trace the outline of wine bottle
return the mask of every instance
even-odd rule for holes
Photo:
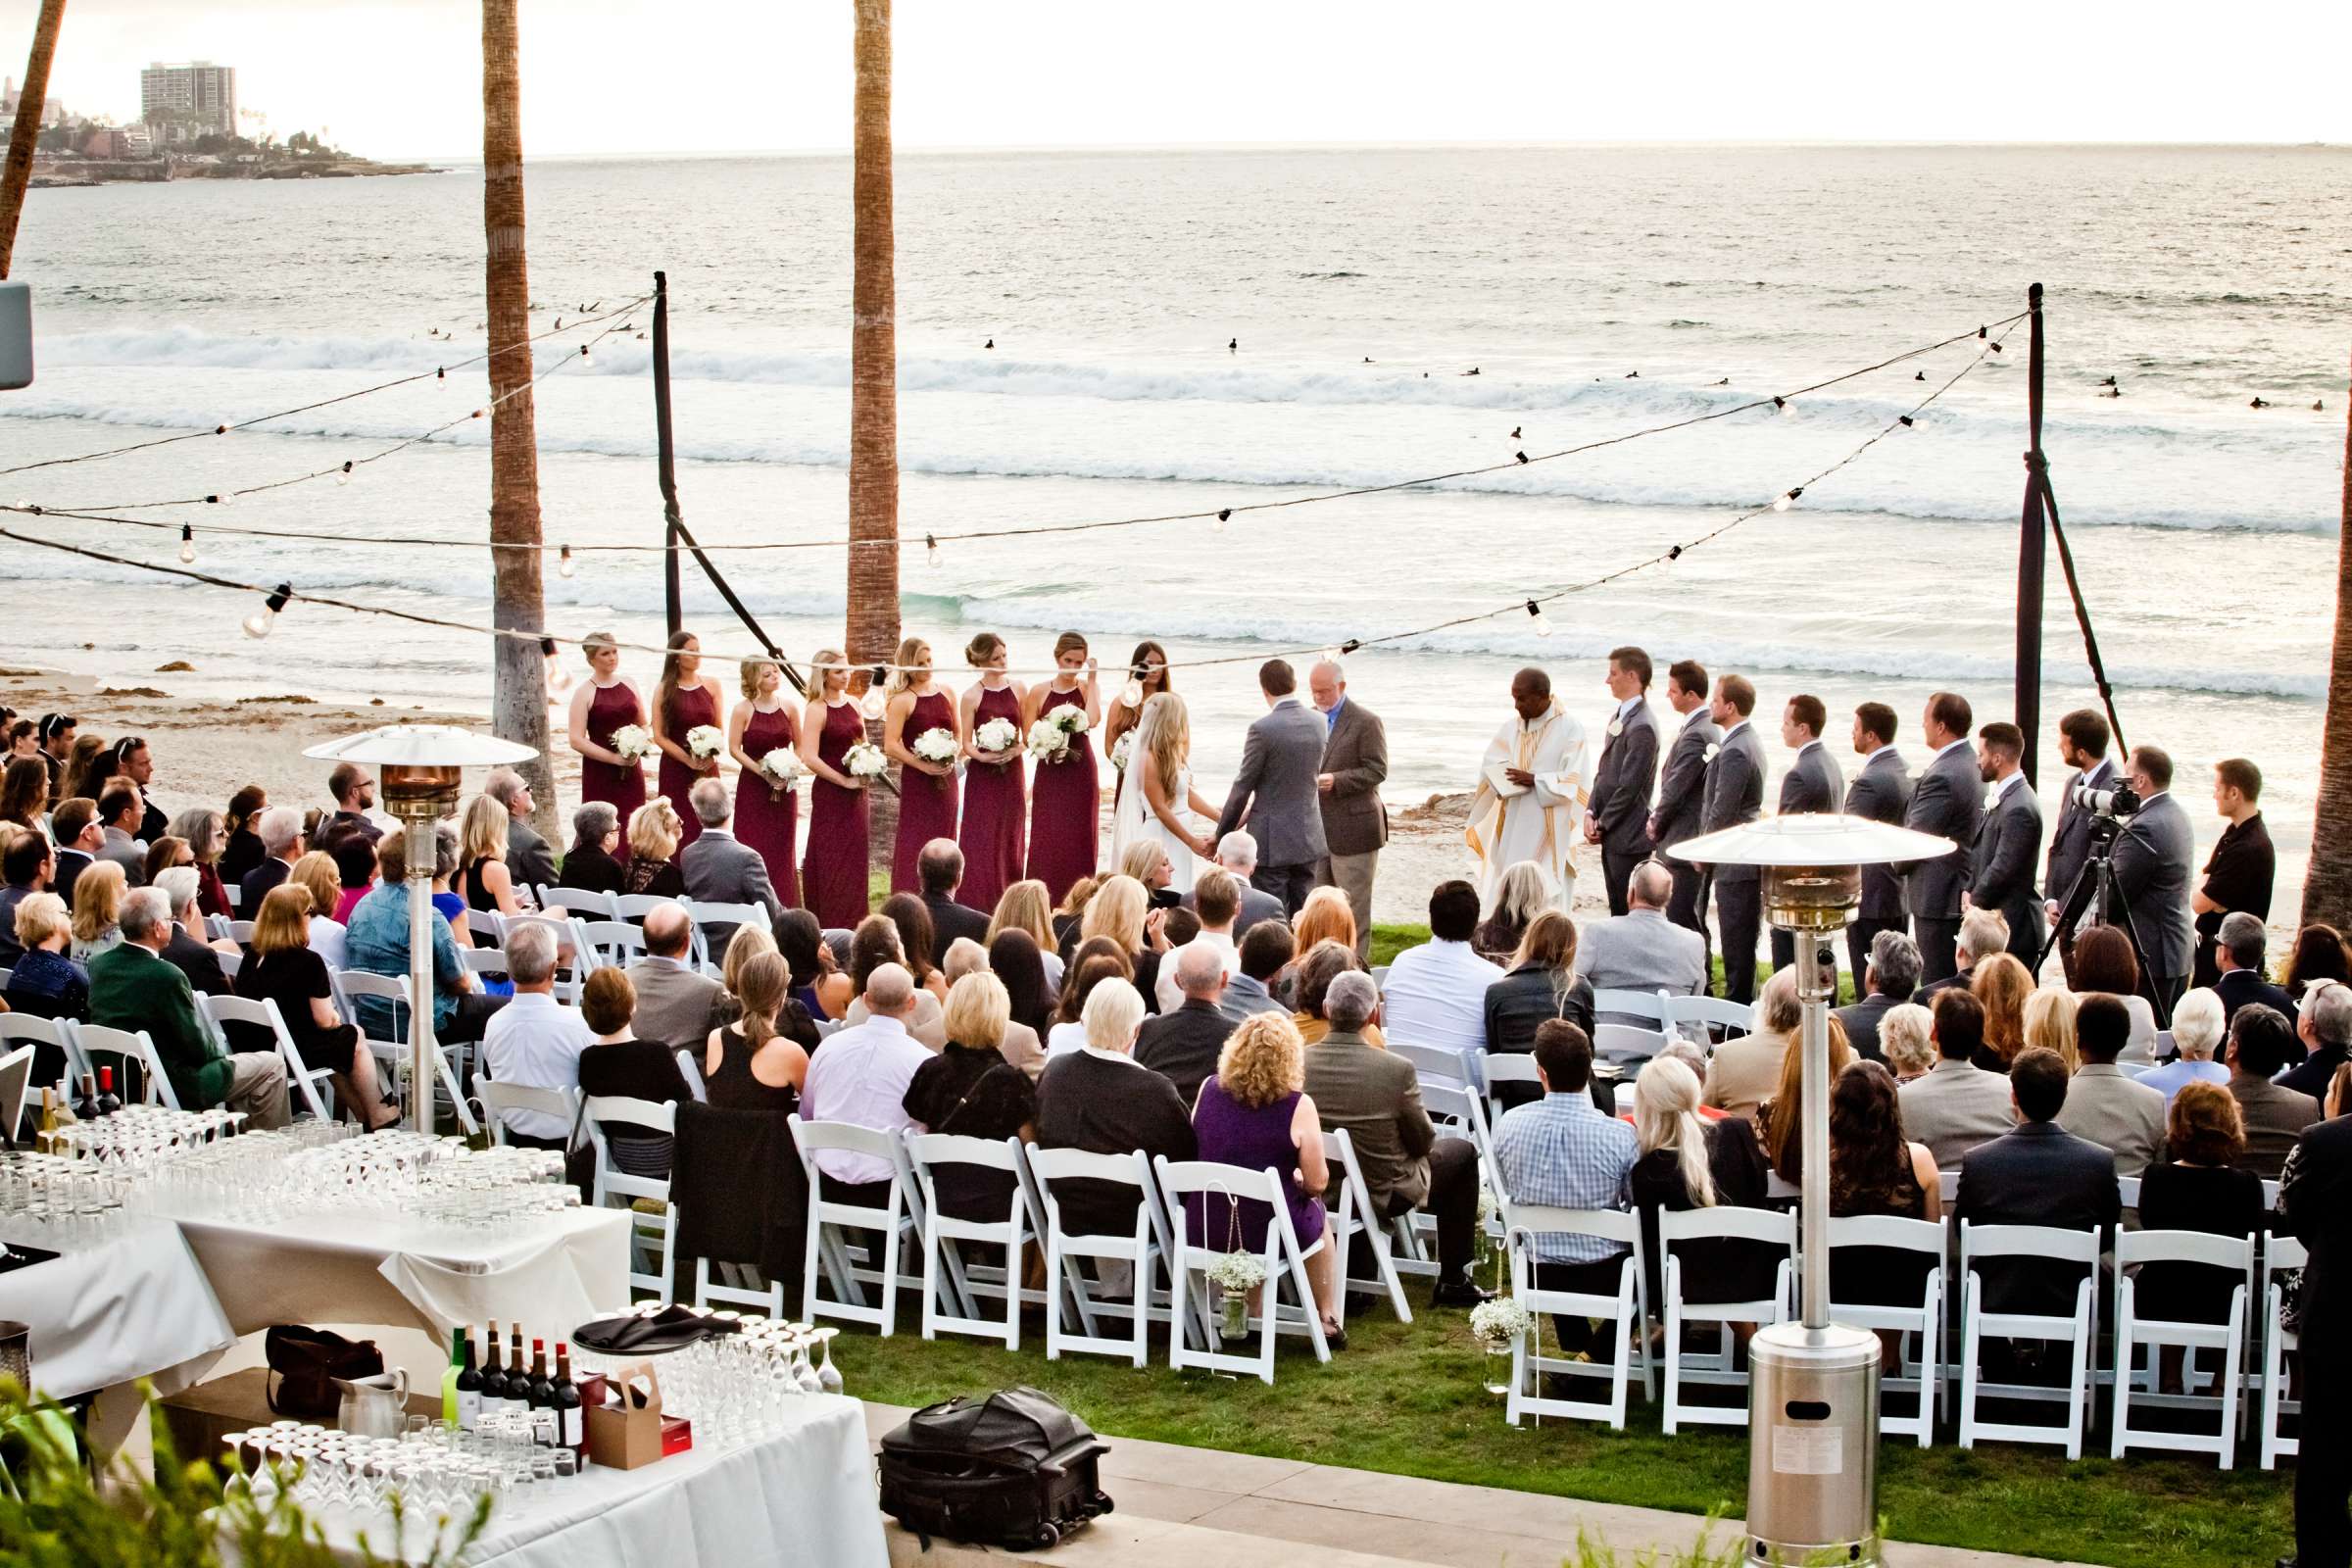
[[[554,1399],[559,1419],[559,1444],[578,1454],[583,1465],[586,1461],[586,1450],[583,1397],[570,1373],[567,1343],[560,1342],[557,1348],[557,1371],[554,1389]]]
[[[97,1115],[101,1117],[111,1116],[121,1110],[122,1102],[114,1088],[114,1069],[110,1064],[98,1068]]]
[[[511,1408],[507,1402],[508,1383],[501,1359],[501,1346],[495,1320],[490,1320],[485,1345],[486,1363],[482,1375],[482,1410],[484,1414],[504,1414]]]
[[[535,1440],[539,1445],[552,1447],[558,1445],[560,1438],[560,1417],[556,1404],[554,1385],[549,1376],[544,1342],[535,1338],[532,1342],[533,1357],[527,1392],[528,1406],[533,1417]]]
[[[446,1429],[455,1430],[461,1427],[457,1387],[458,1376],[464,1362],[465,1332],[463,1328],[453,1331],[449,1360],[444,1369],[441,1380],[442,1418]]]
[[[525,1415],[529,1410],[529,1381],[527,1365],[524,1359],[519,1322],[511,1323],[508,1364],[507,1408],[511,1414]]]
[[[76,1119],[82,1121],[93,1121],[98,1117],[96,1081],[94,1075],[84,1074],[79,1081],[80,1093],[74,1102],[73,1108]]]
[[[34,1146],[36,1152],[45,1154],[53,1152],[54,1136],[60,1125],[58,1101],[55,1088],[45,1086],[41,1092],[41,1108],[37,1124]]]
[[[456,1331],[458,1345],[462,1359],[455,1382],[458,1410],[458,1424],[461,1430],[471,1431],[477,1427],[482,1408],[482,1376],[477,1366],[474,1348],[469,1330],[462,1327]]]

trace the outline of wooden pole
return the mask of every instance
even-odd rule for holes
[[[682,590],[679,552],[682,518],[675,479],[668,344],[668,318],[665,271],[657,270],[652,334],[652,361],[657,427],[659,486],[663,500],[665,526],[664,595],[667,635],[674,637],[682,628]]]
[[[2029,288],[2030,339],[2028,397],[2029,446],[2024,459],[2028,472],[2022,513],[2018,576],[2015,656],[2015,720],[2025,739],[2021,764],[2030,789],[2037,783],[2037,772],[2047,530],[2043,500],[2043,471],[2047,464],[2041,446],[2044,377],[2043,288],[2038,282]]]
[[[34,159],[52,62],[65,9],[65,0],[44,0],[36,20],[19,109],[14,121],[4,165],[0,165],[0,280],[9,277],[14,243]]]

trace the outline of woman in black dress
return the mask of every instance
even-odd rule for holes
[[[269,806],[266,791],[256,783],[236,790],[227,804],[225,817],[225,846],[217,862],[217,873],[224,886],[233,888],[266,858],[267,851],[253,825]],[[243,918],[255,918],[255,911],[237,911]]]
[[[611,965],[594,971],[585,981],[579,1005],[581,1016],[597,1039],[578,1057],[579,1084],[584,1097],[643,1100],[655,1103],[682,1104],[693,1097],[671,1047],[663,1042],[639,1040],[632,1030],[637,998],[633,984],[621,968]],[[625,1175],[666,1180],[670,1173],[673,1143],[672,1136],[635,1123],[608,1122],[600,1124],[613,1167]]]
[[[775,953],[762,953],[747,960],[738,976],[736,995],[742,1008],[742,1018],[711,1033],[706,1045],[705,1074],[709,1103],[718,1108],[763,1110],[786,1114],[797,1108],[808,1066],[808,1056],[801,1045],[778,1032],[777,1019],[789,1001],[790,973],[787,963]],[[640,811],[667,803],[658,799]]]
[[[234,989],[239,998],[273,1001],[305,1069],[331,1071],[334,1088],[369,1132],[397,1123],[398,1113],[381,1100],[373,1057],[354,1026],[342,1020],[333,1004],[333,993],[326,965],[309,944],[314,898],[304,886],[289,882],[271,890],[260,906],[251,946],[253,956],[237,972]],[[275,1042],[252,1026],[231,1027],[232,1044],[240,1050],[275,1050]]]
[[[941,1052],[917,1068],[902,1101],[906,1113],[931,1133],[998,1141],[1016,1136],[1026,1143],[1034,1140],[1035,1097],[1029,1075],[1005,1061],[1000,1048],[1010,1014],[1009,992],[993,974],[983,971],[965,975],[952,988],[946,1010],[947,1044]],[[931,1176],[943,1214],[982,1224],[1005,1221],[1015,1187],[1016,1173],[956,1162],[933,1167]]]
[[[1635,1119],[1640,1154],[1628,1178],[1632,1200],[1642,1220],[1645,1269],[1652,1311],[1663,1313],[1663,1252],[1658,1240],[1658,1212],[1720,1206],[1762,1207],[1767,1195],[1766,1165],[1752,1126],[1743,1117],[1705,1121],[1699,1116],[1700,1083],[1689,1065],[1678,1059],[1663,1056],[1644,1065],[1636,1083]],[[1713,1239],[1680,1244],[1684,1299],[1693,1302],[1756,1300],[1771,1297],[1785,1249],[1736,1239]],[[1743,1342],[1751,1326],[1742,1324],[1734,1328]]]
[[[2140,1229],[2201,1232],[2234,1239],[2258,1234],[2265,1224],[2262,1181],[2256,1173],[2231,1167],[2245,1147],[2240,1107],[2224,1086],[2192,1081],[2176,1093],[2166,1115],[2168,1162],[2149,1165],[2141,1179],[2139,1205]],[[2134,1315],[2148,1320],[2226,1323],[2234,1287],[2246,1283],[2244,1274],[2203,1263],[2155,1261],[2142,1265],[2134,1281]],[[2163,1347],[2159,1369],[2160,1393],[2180,1393],[2180,1348]]]

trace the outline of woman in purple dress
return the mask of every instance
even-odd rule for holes
[[[968,644],[965,658],[982,678],[961,696],[960,714],[967,765],[959,842],[965,860],[964,875],[956,901],[982,913],[992,913],[1004,888],[1022,879],[1027,833],[1027,808],[1022,718],[1026,703],[1025,687],[1004,675],[1009,653],[1004,640],[993,633],[981,633]],[[980,729],[998,719],[1011,724],[1013,737],[1009,745],[994,753],[980,750]]]
[[[764,769],[764,759],[779,750],[798,754],[799,723],[781,695],[783,676],[777,662],[761,658],[743,661],[741,684],[746,700],[736,705],[728,720],[729,749],[740,766],[733,831],[739,842],[761,855],[778,899],[786,907],[800,905],[797,859],[799,799],[789,780],[779,780]]]
[[[647,714],[644,700],[631,680],[618,672],[619,653],[612,632],[598,631],[583,639],[582,649],[591,671],[591,680],[577,689],[569,706],[568,742],[581,760],[582,803],[601,802],[612,805],[624,824],[646,798],[641,760],[622,757],[613,747],[613,732],[625,726],[646,726]]]
[[[1074,883],[1095,874],[1100,837],[1100,790],[1092,732],[1102,717],[1097,668],[1083,635],[1066,631],[1054,643],[1056,672],[1051,681],[1027,688],[1022,730],[1059,707],[1076,707],[1085,714],[1086,728],[1071,738],[1059,760],[1038,762],[1033,783],[1026,875],[1047,885],[1050,903],[1057,906]]]
[[[850,672],[843,654],[830,649],[818,651],[810,663],[817,689],[806,706],[799,733],[799,755],[811,775],[808,846],[800,884],[806,906],[825,928],[855,928],[869,911],[868,869],[868,802],[865,781],[847,772],[845,758],[850,749],[866,739],[858,703],[848,695]]]
[[[699,762],[687,749],[687,737],[694,728],[718,726],[723,702],[716,677],[702,673],[699,641],[691,632],[679,631],[668,639],[666,655],[653,704],[653,736],[662,755],[659,772],[659,793],[669,800],[682,824],[679,854],[699,836],[702,828],[688,798],[692,786],[701,779],[719,775],[718,757]]]
[[[900,817],[893,853],[892,893],[919,893],[921,889],[917,863],[921,847],[934,838],[956,839],[959,792],[955,760],[934,763],[916,755],[914,741],[932,730],[945,730],[960,756],[963,742],[955,692],[936,681],[928,643],[911,637],[900,643],[883,724],[884,748],[891,759],[902,764]]]
[[[1321,1198],[1329,1180],[1318,1111],[1302,1091],[1304,1044],[1297,1027],[1284,1013],[1251,1013],[1224,1044],[1215,1076],[1201,1083],[1193,1115],[1200,1159],[1258,1171],[1271,1168],[1280,1175],[1283,1200],[1304,1259],[1305,1269],[1325,1332],[1337,1348],[1345,1343],[1337,1313],[1336,1275]],[[1187,1227],[1209,1250],[1262,1252],[1272,1215],[1267,1203],[1251,1200],[1226,1200],[1211,1194],[1189,1198]]]

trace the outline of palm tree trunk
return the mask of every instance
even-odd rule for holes
[[[849,511],[851,543],[847,570],[847,653],[853,665],[887,662],[894,656],[900,635],[895,374],[895,250],[891,121],[891,0],[855,0],[854,260]],[[886,866],[896,835],[898,797],[886,789],[872,792],[871,853]],[[869,734],[879,740],[879,721],[868,721]]]
[[[2342,486],[2335,621],[2312,847],[2301,913],[2302,924],[2325,923],[2343,929],[2352,923],[2352,398],[2348,398],[2347,429]]]
[[[14,243],[35,155],[51,64],[62,24],[66,0],[42,0],[28,56],[19,111],[13,124],[4,167],[0,167],[0,280],[9,277]]]
[[[517,0],[482,0],[482,21],[487,336],[494,350],[488,365],[491,397],[491,502],[489,527],[492,544],[540,545],[542,538],[538,490],[526,253],[522,151],[519,122]],[[493,733],[533,748],[538,755],[519,768],[537,797],[534,824],[543,836],[556,840],[559,815],[548,750],[551,744],[545,666],[535,638],[494,638]],[[493,624],[538,634],[544,627],[542,562],[537,548],[493,548]]]

